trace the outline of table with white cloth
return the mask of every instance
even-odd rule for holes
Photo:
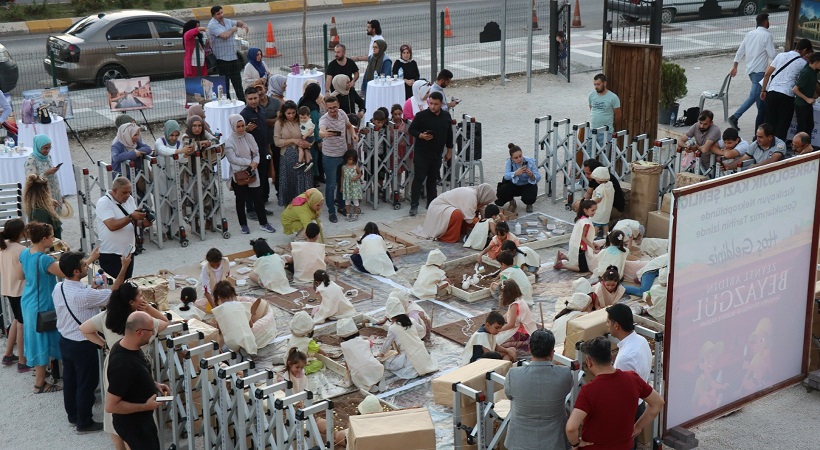
[[[405,84],[403,80],[390,81],[389,79],[383,83],[379,80],[372,80],[367,84],[366,99],[366,111],[364,115],[364,123],[369,122],[374,112],[380,107],[386,107],[389,111],[393,104],[398,104],[403,105],[405,102]]]
[[[23,124],[23,121],[18,121],[18,145],[24,147],[28,147],[33,149],[33,139],[35,135],[40,134],[48,136],[51,141],[51,150],[49,154],[55,166],[62,163],[63,165],[56,173],[62,195],[65,196],[77,194],[77,189],[70,148],[68,142],[68,138],[65,121],[62,117],[52,114],[52,122],[49,124]]]
[[[0,184],[20,183],[24,187],[26,175],[24,166],[26,161],[33,151],[31,147],[18,147],[19,153],[15,152],[0,152]]]
[[[308,71],[304,71],[297,75],[292,73],[288,75],[285,96],[285,100],[291,100],[298,104],[303,94],[303,85],[310,79],[317,81],[321,89],[320,93],[324,96],[325,90],[325,74],[321,71],[316,71],[314,75]]]
[[[220,142],[224,143],[227,136],[231,134],[231,130],[229,118],[232,114],[239,114],[245,106],[245,102],[238,100],[235,101],[229,100],[224,102],[221,106],[218,101],[212,101],[205,104],[204,108],[206,116],[206,121],[209,125],[211,130],[214,135],[218,129],[222,136]],[[229,172],[229,164],[226,158],[221,159],[223,179],[227,180]]]

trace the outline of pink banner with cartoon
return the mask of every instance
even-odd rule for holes
[[[673,246],[675,251],[670,274],[672,283],[669,339],[666,429],[683,424],[800,374],[802,369],[809,277],[814,278],[814,271],[810,264],[813,248],[812,242],[817,194],[818,160],[815,159],[688,194],[683,190],[677,198],[676,226]]]

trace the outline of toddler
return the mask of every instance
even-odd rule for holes
[[[300,132],[304,140],[311,144],[314,142],[315,126],[310,116],[311,112],[309,108],[304,106],[298,108],[297,112],[298,112],[300,124]],[[292,168],[297,169],[304,167],[304,171],[306,172],[310,171],[313,166],[312,158],[309,149],[304,149],[297,146],[299,155],[297,163]]]
[[[315,354],[327,355],[313,338],[314,330],[314,325],[313,320],[306,311],[299,311],[294,316],[290,323],[290,328],[292,336],[288,342],[288,348],[296,348],[301,352],[307,355],[309,359],[304,369],[305,374],[311,374],[317,372],[323,368],[323,362],[315,358]]]
[[[608,169],[604,167],[598,167],[593,172],[591,177],[599,183],[593,192],[592,199],[598,206],[597,210],[591,219],[596,229],[606,235],[608,232],[608,226],[613,206],[615,193],[613,184],[610,181],[610,174]]]
[[[342,169],[342,192],[345,203],[345,208],[347,213],[347,221],[353,221],[358,220],[358,217],[361,212],[359,202],[362,197],[362,171],[358,164],[358,152],[355,150],[349,150],[344,154],[345,165]],[[351,202],[355,210],[351,207]]]
[[[505,222],[500,222],[495,225],[496,234],[495,235],[485,249],[478,255],[477,259],[479,263],[482,261],[482,256],[486,254],[491,259],[495,259],[501,251],[501,247],[503,243],[509,240],[513,241],[517,246],[519,243],[518,238],[510,232],[509,225]]]

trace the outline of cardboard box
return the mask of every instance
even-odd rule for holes
[[[645,237],[654,238],[658,238],[669,239],[669,225],[671,217],[669,213],[665,213],[660,211],[653,211],[648,213],[648,217]]]
[[[435,430],[429,410],[417,408],[349,417],[349,426],[347,446],[347,450],[403,450],[409,448],[424,450],[436,450]]]
[[[509,361],[486,359],[481,359],[434,379],[432,383],[433,395],[434,403],[451,408],[453,407],[453,395],[452,384],[459,382],[476,390],[483,391],[486,387],[486,372],[494,371],[505,376],[513,364]],[[467,407],[473,405],[473,401],[462,395],[461,407]],[[497,390],[503,390],[503,386],[496,384]]]
[[[672,193],[668,193],[663,196],[660,211],[664,213],[670,214],[671,213],[671,209],[673,202],[673,195]]]
[[[576,343],[589,340],[599,336],[602,336],[609,331],[606,324],[607,318],[607,314],[606,310],[597,310],[585,315],[572,319],[567,323],[566,338],[563,353],[564,356],[575,359],[576,355]]]

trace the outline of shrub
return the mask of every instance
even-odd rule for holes
[[[685,74],[685,70],[680,65],[671,62],[663,61],[661,68],[660,104],[664,109],[669,107],[687,95],[687,78]]]

